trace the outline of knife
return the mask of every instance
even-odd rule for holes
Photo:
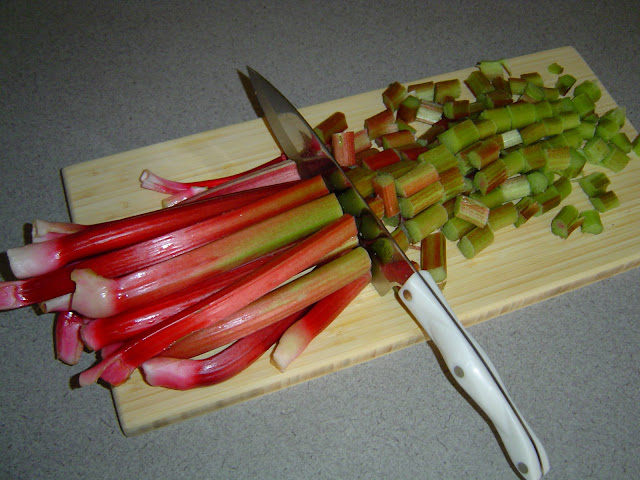
[[[353,192],[359,196],[365,209],[364,214],[370,216],[379,223],[380,230],[395,250],[394,261],[402,265],[406,274],[400,281],[398,297],[412,314],[439,350],[451,375],[491,420],[497,431],[513,466],[522,477],[533,480],[541,478],[549,469],[549,461],[544,448],[510,397],[494,366],[481,347],[457,318],[429,273],[418,270],[395,241],[377,216],[370,211],[355,187]],[[348,178],[331,153],[297,109],[273,85],[254,69],[247,67],[250,80],[268,127],[285,155],[297,163],[300,174],[304,178],[331,170],[341,172],[346,185],[350,185]],[[385,268],[374,268],[374,284],[381,281],[380,275],[384,274]],[[388,282],[398,285],[398,279],[396,275]]]

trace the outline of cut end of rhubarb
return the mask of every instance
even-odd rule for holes
[[[144,362],[141,366],[142,374],[145,380],[149,385],[163,387],[178,390],[185,390],[195,387],[189,379],[193,378],[192,366],[198,365],[196,361],[171,358],[167,357],[157,357]]]
[[[62,265],[57,249],[56,239],[48,241],[28,244],[20,247],[9,249],[6,251],[9,261],[10,267],[14,275],[19,279],[23,279],[43,274],[54,270]]]
[[[82,315],[93,318],[107,317],[115,314],[113,297],[111,285],[115,281],[100,276],[90,269],[76,269],[71,274],[71,280],[76,283],[76,289],[72,297],[71,306],[73,310]]]

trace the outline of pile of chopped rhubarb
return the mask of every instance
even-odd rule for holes
[[[493,243],[496,232],[508,226],[519,228],[534,216],[557,212],[550,222],[551,233],[565,239],[578,228],[585,234],[599,234],[603,228],[600,217],[620,204],[615,192],[609,188],[608,172],[619,173],[640,150],[638,137],[631,142],[621,130],[626,112],[619,107],[598,115],[595,108],[602,91],[592,80],[578,83],[558,65],[549,66],[557,82],[546,86],[537,72],[513,76],[506,61],[481,62],[467,78],[407,85],[395,82],[383,90],[381,110],[356,129],[349,129],[345,113],[336,112],[314,128],[343,170],[302,180],[294,162],[283,155],[247,171],[229,177],[186,183],[165,179],[145,169],[140,178],[141,187],[168,195],[157,211],[93,225],[34,220],[31,243],[6,251],[15,279],[0,283],[0,310],[36,305],[55,316],[55,349],[58,360],[75,366],[84,352],[95,352],[99,362],[78,376],[80,386],[102,381],[120,386],[139,368],[148,384],[180,390],[215,384],[238,374],[270,350],[273,365],[283,372],[305,349],[370,283],[372,264],[393,266],[394,250],[381,228],[387,229],[403,250],[420,249],[420,264],[443,289],[447,278],[446,251],[453,242],[466,258],[472,258]],[[584,211],[564,202],[577,183],[594,207]],[[469,89],[474,100],[461,99],[463,87]],[[367,205],[381,222],[362,214]]]

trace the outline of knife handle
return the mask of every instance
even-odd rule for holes
[[[509,396],[504,385],[491,361],[453,313],[428,271],[413,274],[399,291],[400,298],[429,336],[437,347],[454,379],[470,396],[492,421],[514,466],[524,478],[534,480],[541,478],[549,469],[548,458],[544,448],[523,417]]]

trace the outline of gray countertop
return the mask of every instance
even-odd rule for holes
[[[491,2],[453,1],[369,2],[354,0],[347,2],[111,2],[1,2],[0,131],[1,250],[24,244],[23,225],[36,218],[69,220],[59,171],[65,166],[255,118],[236,71],[249,64],[266,74],[301,107],[383,87],[394,80],[407,81],[473,66],[478,60],[517,56],[569,45],[576,48],[620,105],[626,106],[629,122],[640,127],[639,85],[640,11],[637,1]],[[26,309],[0,313],[0,477],[10,479],[230,478],[247,479],[350,478],[515,479],[489,425],[449,382],[427,342],[291,388],[133,438],[122,436],[109,392],[101,386],[70,389],[69,378],[92,362],[89,355],[74,369],[55,361],[52,348],[52,317]],[[640,478],[640,321],[640,269],[636,269],[472,327],[471,331],[492,358],[514,398],[547,449],[552,464],[548,479],[605,478]]]

